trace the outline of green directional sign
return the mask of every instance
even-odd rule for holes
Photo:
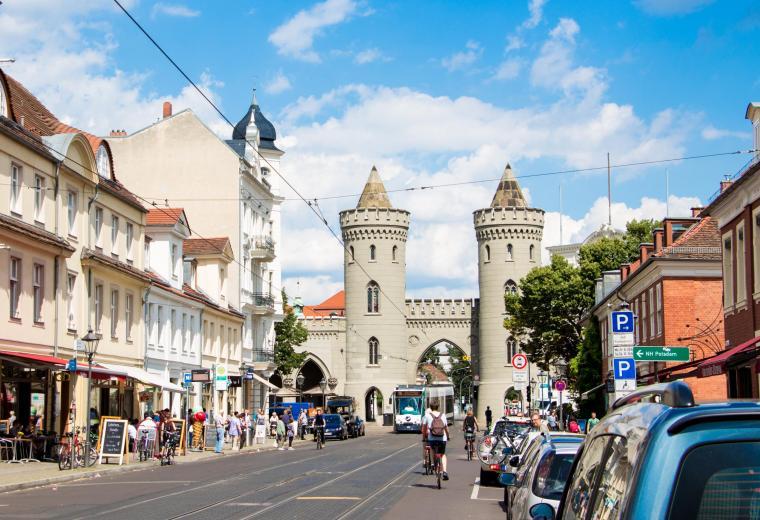
[[[665,346],[633,346],[633,357],[637,362],[656,361],[690,361],[690,352],[689,347]]]

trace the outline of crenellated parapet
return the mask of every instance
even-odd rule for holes
[[[393,208],[371,208],[358,208],[341,211],[339,215],[341,228],[345,230],[350,228],[357,227],[373,226],[384,227],[392,227],[408,229],[410,222],[410,213],[405,210]]]
[[[407,319],[434,318],[448,318],[471,319],[472,315],[473,299],[407,299],[405,302],[406,308],[405,310]]]

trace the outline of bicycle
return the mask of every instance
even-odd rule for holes
[[[141,462],[150,460],[150,445],[149,432],[145,430],[141,430],[139,439],[137,445],[137,450],[140,463]]]
[[[435,456],[433,469],[436,476],[437,484],[438,489],[441,489],[442,473],[443,475],[442,464],[442,454],[437,452],[436,452]]]
[[[72,469],[72,467],[84,467],[85,463],[84,458],[85,447],[80,438],[81,428],[77,428],[73,437],[71,433],[67,432],[64,437],[70,440],[66,443],[60,445],[58,452],[58,465],[60,470]],[[97,461],[98,457],[97,449],[93,442],[91,436],[89,450],[89,459],[88,464],[91,468]]]
[[[179,432],[168,432],[166,435],[160,454],[160,464],[161,466],[173,464],[173,460],[176,455],[176,448],[179,443],[180,436]]]
[[[472,429],[468,428],[465,433],[466,448],[467,456],[467,460],[470,461],[473,459],[474,453],[474,443],[475,433]]]
[[[423,456],[424,460],[423,464],[424,466],[425,475],[429,475],[433,473],[433,468],[434,464],[432,458],[432,451],[429,445],[425,441],[424,446],[424,452]]]
[[[319,450],[323,448],[324,440],[324,427],[320,426],[317,426],[316,428],[315,426],[316,434],[317,449]]]

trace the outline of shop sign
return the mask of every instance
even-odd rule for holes
[[[217,365],[215,368],[215,382],[216,390],[221,391],[227,390],[228,384],[228,379],[226,366],[222,365]]]
[[[208,383],[212,382],[210,370],[206,369],[197,369],[191,371],[191,381],[194,382]]]

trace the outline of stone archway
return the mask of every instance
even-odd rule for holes
[[[320,383],[323,379],[327,380],[328,376],[314,359],[308,358],[296,374],[296,379],[299,373],[304,376],[304,382],[302,387],[303,401],[312,403],[315,406],[325,406],[324,395],[320,387]]]
[[[383,399],[383,394],[378,388],[373,386],[368,389],[365,395],[364,402],[364,408],[366,416],[365,419],[368,422],[375,422],[382,419]]]
[[[511,415],[511,412],[526,412],[523,408],[523,394],[521,390],[517,389],[513,386],[511,386],[505,391],[503,400],[504,406],[504,411],[505,415]],[[510,409],[514,408],[514,410]]]

